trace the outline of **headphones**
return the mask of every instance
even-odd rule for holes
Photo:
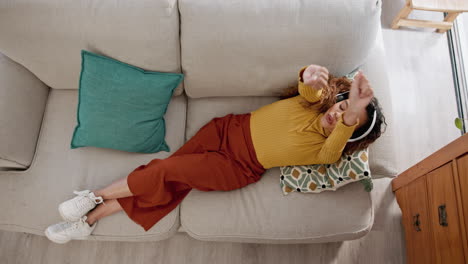
[[[371,132],[375,125],[376,121],[377,114],[375,108],[372,115],[372,120],[371,124],[367,130],[361,135],[359,136],[352,137],[346,142],[354,142],[362,139],[368,135]],[[336,102],[339,102],[345,100],[349,98],[349,91],[345,91],[345,92],[336,95]]]

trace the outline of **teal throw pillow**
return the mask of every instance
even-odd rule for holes
[[[121,62],[110,58],[82,50],[81,55],[82,59],[81,72],[79,83],[79,98],[77,119],[78,123],[74,132],[71,144],[71,148],[90,146],[114,149],[130,152],[151,153],[162,151],[170,151],[169,147],[165,141],[165,123],[164,116],[175,88],[179,85],[183,78],[183,74],[173,73],[150,72]]]

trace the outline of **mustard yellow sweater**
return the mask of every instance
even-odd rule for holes
[[[250,122],[252,141],[259,161],[264,168],[294,165],[329,164],[336,162],[341,156],[347,141],[351,136],[358,123],[351,126],[344,125],[342,117],[337,123],[335,128],[331,133],[327,133],[321,125],[320,121],[323,114],[318,112],[318,103],[311,109],[306,109],[299,103],[302,97],[311,102],[315,102],[319,101],[322,92],[304,84],[299,76],[298,87],[299,95],[294,97],[278,101],[260,108],[252,112]]]

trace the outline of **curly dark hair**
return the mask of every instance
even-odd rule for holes
[[[348,142],[345,147],[343,152],[348,155],[358,150],[362,150],[366,148],[375,141],[385,132],[387,125],[381,106],[377,98],[375,96],[366,108],[366,111],[369,117],[373,116],[374,109],[377,115],[374,127],[370,133],[364,138],[355,142]],[[320,113],[324,113],[336,103],[336,95],[339,93],[350,90],[352,81],[345,77],[336,77],[329,73],[328,84],[328,89],[323,89],[320,101],[313,103],[308,102],[304,97],[299,103],[306,109],[309,109],[319,103],[318,109]],[[281,93],[280,98],[283,99],[294,97],[299,95],[298,86],[285,88]],[[371,126],[372,118],[368,118],[367,123],[362,126],[353,133],[352,138],[362,135]]]

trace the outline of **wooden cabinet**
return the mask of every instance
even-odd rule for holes
[[[464,231],[468,231],[468,192],[466,189],[466,185],[467,187],[468,185],[468,155],[464,155],[463,157],[457,160],[457,166],[459,178],[459,182],[460,186],[465,186],[463,190],[460,194],[459,200],[461,201],[462,207],[461,209],[463,213],[464,217],[464,226],[466,230]],[[467,232],[467,236],[468,238],[468,234]]]
[[[444,260],[451,260],[451,263],[464,263],[464,257],[462,244],[462,240],[460,234],[459,216],[455,192],[454,180],[452,170],[452,162],[447,164],[427,174],[427,191],[429,194],[429,207],[434,238],[435,250],[435,263],[448,263]]]
[[[429,209],[426,186],[426,178],[421,178],[416,180],[405,188],[398,192],[397,199],[402,211],[402,222],[405,227],[405,235],[407,242],[407,252],[419,252],[419,254],[407,254],[407,263],[416,263],[417,258],[423,263],[429,263],[434,258],[433,253],[432,246],[426,242],[433,240],[430,230],[430,224],[428,208]],[[418,195],[413,195],[414,193],[418,193]]]
[[[468,133],[459,138],[399,175],[392,182],[392,187],[402,212],[402,222],[405,232],[407,255],[407,263],[468,263],[468,176]]]

